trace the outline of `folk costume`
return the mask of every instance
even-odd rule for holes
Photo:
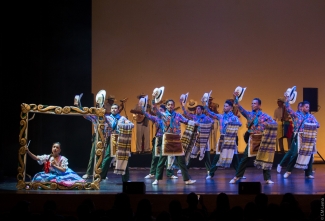
[[[59,184],[65,186],[69,187],[73,185],[77,182],[85,182],[85,180],[83,179],[76,173],[68,167],[68,160],[65,156],[60,156],[60,160],[57,165],[67,170],[63,172],[54,167],[50,165],[47,171],[37,172],[39,173],[35,174],[31,182],[54,182]],[[50,162],[54,159],[52,155],[41,155],[36,157],[40,160],[36,161],[41,165],[47,163],[45,162]]]
[[[211,111],[205,105],[205,111],[206,109],[208,115],[212,118],[218,120],[219,124],[220,136],[219,140],[217,144],[216,153],[214,158],[212,162],[209,174],[210,177],[213,177],[215,172],[217,169],[217,164],[220,158],[220,149],[224,140],[224,137],[226,133],[228,124],[232,122],[236,122],[240,126],[242,125],[238,117],[233,114],[234,113],[230,111],[227,113],[221,114],[217,114]],[[237,147],[236,148],[234,152],[233,158],[231,160],[234,168],[236,171],[239,164],[239,161]],[[220,167],[222,164],[222,162],[220,162]],[[237,132],[236,135],[235,140],[237,136]],[[236,142],[236,146],[238,145]]]
[[[176,143],[181,142],[180,140],[180,136],[181,132],[180,125],[182,123],[187,124],[189,120],[187,119],[182,115],[174,111],[170,112],[167,110],[163,113],[158,110],[156,104],[156,102],[153,106],[153,109],[156,113],[159,118],[161,118],[164,124],[164,137],[166,137],[166,133],[167,134],[172,137],[174,136],[178,136],[178,141],[175,140]],[[191,184],[195,182],[194,180],[190,180],[190,177],[186,166],[184,152],[182,153],[176,152],[178,153],[173,153],[180,169],[182,173],[183,180],[185,181],[185,184]],[[164,145],[164,139],[163,142],[163,147],[162,154],[159,159],[157,167],[156,178],[156,179],[153,184],[158,184],[158,180],[162,180],[164,167],[168,157],[167,155],[164,155],[164,151],[166,153],[171,150],[168,145]]]
[[[199,160],[200,160],[204,159],[207,172],[209,172],[211,165],[210,147],[208,144],[208,142],[211,130],[212,127],[214,122],[211,118],[204,114],[192,114],[187,111],[184,106],[182,106],[183,114],[189,119],[194,121],[195,122],[199,123],[199,125],[197,129],[197,134],[194,145],[192,147],[190,153],[190,158],[197,158],[198,154],[199,156]],[[190,159],[188,159],[187,167],[189,170],[190,166]]]
[[[320,125],[316,119],[313,115],[309,113],[299,112],[294,112],[291,108],[289,102],[285,102],[285,105],[289,114],[296,123],[294,125],[294,132],[295,130],[294,136],[291,147],[293,152],[287,167],[284,176],[285,179],[290,175],[294,167],[305,170],[305,176],[308,178],[313,178],[312,174],[312,170],[313,154],[317,152],[316,147],[316,141],[317,129]],[[297,160],[299,155],[299,160]],[[307,160],[309,160],[307,164]]]
[[[163,121],[158,117],[150,114],[142,110],[143,114],[151,121],[152,121],[156,128],[155,136],[153,137],[152,142],[152,157],[150,169],[150,173],[144,178],[150,178],[155,177],[158,163],[161,152],[162,140],[163,134],[164,128],[163,130],[164,125]],[[176,177],[173,173],[173,169],[171,168],[167,168],[166,173],[167,173],[167,177],[172,178]]]
[[[238,105],[239,110],[242,115],[247,119],[248,130],[250,142],[247,145],[243,154],[236,172],[236,176],[229,183],[234,183],[240,179],[244,175],[247,164],[249,160],[249,157],[253,157],[255,155],[249,155],[249,150],[253,150],[258,152],[258,145],[263,138],[263,134],[265,129],[266,129],[266,125],[270,124],[272,129],[274,125],[277,125],[275,121],[268,115],[260,110],[252,111],[251,112],[246,110],[240,105]],[[270,167],[263,167],[257,166],[257,168],[263,169],[263,177],[267,184],[272,183],[271,178]],[[273,150],[273,155],[274,157],[275,145],[275,141],[276,137],[272,137],[271,134],[272,145],[265,147],[271,151],[271,156]],[[255,143],[253,139],[259,139],[256,146],[254,144],[254,148],[250,148],[250,143]],[[273,164],[273,159],[270,159],[272,162]],[[274,139],[274,144],[273,142]]]
[[[105,121],[107,124],[107,130],[106,134],[107,138],[106,146],[105,155],[104,159],[102,163],[102,170],[101,175],[102,179],[105,179],[111,162],[114,157],[112,156],[111,151],[113,151],[111,145],[111,135],[117,134],[118,136],[116,152],[116,165],[114,173],[122,175],[122,181],[126,183],[129,179],[128,159],[131,154],[131,137],[132,133],[131,132],[134,124],[124,117],[119,114],[111,115],[105,115]]]

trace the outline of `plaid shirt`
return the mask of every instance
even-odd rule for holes
[[[200,114],[200,115],[189,113],[188,110],[187,112],[183,106],[182,107],[183,111],[185,116],[189,119],[199,123],[212,123],[214,122],[213,119],[212,119],[208,116],[204,114]],[[200,131],[200,127],[198,127],[198,131]]]
[[[217,114],[211,111],[207,108],[205,108],[205,109],[209,115],[213,118],[218,120],[219,122],[220,134],[226,134],[227,123],[228,124],[230,122],[236,122],[240,123],[240,127],[242,125],[238,117],[234,115],[232,111],[230,111],[227,113],[221,114]]]
[[[156,137],[162,137],[163,135],[163,130],[164,124],[163,122],[159,117],[151,115],[148,113],[143,111],[143,113],[147,118],[153,122],[157,130],[155,136]]]
[[[251,133],[260,134],[265,130],[265,126],[268,124],[273,123],[271,124],[276,123],[272,118],[272,117],[261,111],[262,110],[254,111],[250,112],[246,110],[240,105],[238,105],[239,110],[242,115],[247,119],[247,128],[252,122],[252,125],[248,131]],[[255,117],[257,116],[257,118],[255,121]]]
[[[120,116],[119,120],[115,119],[116,115],[111,114],[109,115],[105,115],[106,121],[106,122],[108,125],[108,130],[107,135],[109,136],[113,133],[119,134],[119,129],[117,125],[128,125],[128,124],[132,125],[132,129],[134,126],[134,124],[126,118],[124,116]]]
[[[318,129],[320,127],[319,123],[313,115],[309,113],[306,113],[298,111],[296,112],[291,109],[289,102],[285,102],[285,105],[288,113],[289,113],[293,120],[294,126],[294,132],[299,132],[303,132],[304,124],[305,123],[316,123]],[[298,130],[299,127],[299,131]]]
[[[156,104],[154,104],[153,107],[154,112],[156,112],[157,116],[162,119],[164,126],[164,133],[181,134],[180,122],[181,123],[187,124],[189,120],[187,119],[182,115],[174,111],[171,113],[169,113],[169,111],[164,112],[160,112],[157,108]]]

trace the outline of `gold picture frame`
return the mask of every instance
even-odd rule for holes
[[[52,190],[99,190],[101,178],[100,174],[102,170],[101,165],[104,156],[105,138],[104,139],[105,110],[104,108],[84,107],[81,109],[75,106],[67,106],[63,107],[51,105],[41,105],[21,103],[20,124],[20,128],[19,139],[20,147],[18,153],[18,166],[17,183],[16,188],[19,190],[37,189]],[[97,116],[98,130],[94,132],[97,133],[96,137],[97,143],[95,151],[95,166],[94,171],[93,178],[92,182],[77,182],[73,185],[69,187],[64,186],[58,183],[50,182],[25,182],[26,172],[26,155],[28,136],[28,121],[35,117],[29,118],[29,113],[38,114],[70,115],[79,115],[83,116],[88,115],[93,115]]]

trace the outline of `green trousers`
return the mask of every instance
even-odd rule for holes
[[[290,151],[292,150],[292,155],[286,169],[287,172],[292,172],[293,169],[298,157],[298,144],[296,136],[292,141],[292,142],[291,146]],[[313,153],[310,158],[310,160],[308,164],[308,168],[304,170],[305,172],[305,176],[313,175],[312,174],[312,169],[313,157]]]
[[[249,160],[248,153],[248,145],[247,145],[244,152],[239,164],[236,174],[236,177],[243,177],[245,172],[246,167]],[[271,174],[270,170],[263,170],[263,177],[265,181],[271,179]]]
[[[285,165],[284,164],[288,161],[289,162],[291,158],[295,153],[296,151],[297,153],[297,148],[293,148],[294,144],[293,146],[294,140],[291,144],[291,146],[287,153],[285,154],[279,164],[281,167]]]
[[[101,165],[102,170],[101,175],[101,179],[106,179],[106,176],[109,169],[110,164],[114,157],[111,157],[110,154],[110,145],[108,144],[106,149],[104,153],[104,158]],[[126,182],[129,181],[129,170],[128,163],[126,167],[125,173],[126,174],[122,175],[122,182]],[[110,143],[109,141],[106,143]]]
[[[156,175],[157,167],[159,159],[159,157],[156,157],[155,154],[155,148],[154,148],[155,146],[156,138],[153,138],[152,141],[152,157],[150,170],[150,174],[152,175]],[[173,169],[168,169],[166,170],[167,176],[168,177],[172,177],[170,176],[174,175]],[[159,146],[159,142],[161,146],[162,137],[159,137],[158,144]]]
[[[96,143],[98,142],[94,141],[92,143],[92,147],[91,149],[89,161],[86,172],[87,175],[91,175],[93,174],[94,160],[95,155]]]
[[[176,156],[175,159],[176,160],[179,167],[182,173],[183,179],[185,181],[189,180],[190,178],[188,172],[188,170],[185,163],[185,156]],[[162,180],[163,176],[163,171],[166,164],[166,163],[168,156],[160,156],[159,159],[157,166],[156,175],[156,179],[158,180]]]
[[[209,172],[211,169],[211,158],[210,151],[205,151],[204,157],[203,160],[204,160],[207,173],[209,173]],[[187,169],[190,169],[191,165],[191,159],[190,157],[189,162],[187,166]]]
[[[219,160],[220,156],[220,154],[215,154],[214,158],[213,159],[212,164],[210,168],[209,174],[212,178],[214,175],[214,174],[218,167],[216,165]],[[237,171],[239,163],[239,159],[238,154],[234,154],[232,161],[232,165],[235,170],[236,171]]]

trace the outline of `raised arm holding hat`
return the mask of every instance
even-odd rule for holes
[[[238,92],[238,86],[234,93],[235,101],[235,105],[237,105],[240,112],[247,120],[247,125],[248,129],[246,133],[248,136],[247,145],[244,152],[240,162],[234,178],[229,183],[235,183],[244,175],[247,164],[250,156],[255,156],[253,155],[255,152],[256,159],[254,165],[258,168],[263,168],[263,177],[267,184],[275,183],[271,179],[271,175],[270,171],[272,167],[274,157],[275,147],[276,138],[272,138],[276,132],[277,128],[277,124],[272,118],[272,117],[261,111],[261,100],[258,98],[254,98],[252,101],[252,111],[248,111],[243,108],[239,103],[243,96],[245,89],[240,87]],[[270,142],[264,142],[262,141],[269,139]]]

